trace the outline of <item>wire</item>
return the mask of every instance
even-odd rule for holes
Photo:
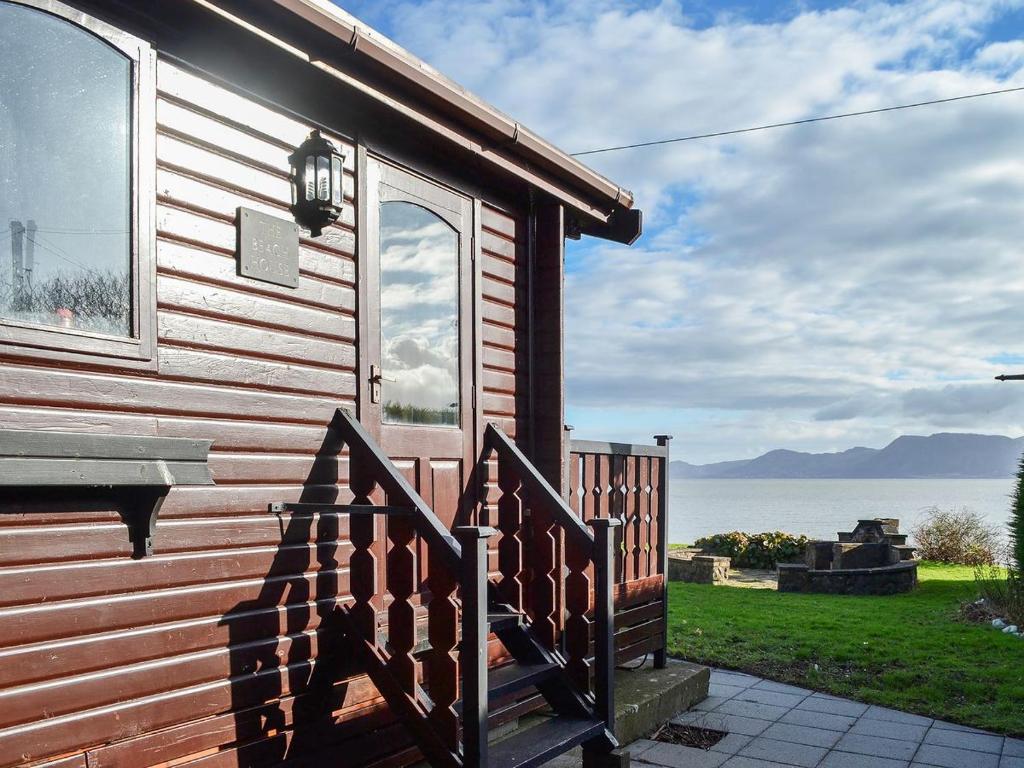
[[[37,246],[70,264],[90,273],[98,274],[95,270],[73,259],[65,252],[55,245],[36,236],[28,239]]]
[[[860,111],[815,117],[738,129],[708,133],[588,150],[571,154],[573,157],[682,142],[754,132],[772,129],[882,113],[1003,94],[1024,91],[1024,86],[1016,87],[906,104]]]
[[[49,228],[37,228],[36,231],[54,234],[96,234],[94,235],[107,234],[111,235],[120,234],[127,234],[129,230],[125,229],[71,229]]]

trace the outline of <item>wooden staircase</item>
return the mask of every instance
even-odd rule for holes
[[[589,660],[584,659],[584,676],[557,647],[550,632],[539,633],[522,605],[513,605],[501,583],[488,579],[487,540],[499,531],[486,526],[447,529],[352,415],[340,409],[332,426],[350,449],[353,505],[283,503],[271,505],[271,512],[342,512],[350,515],[350,537],[355,548],[350,563],[352,604],[341,609],[346,636],[371,680],[408,730],[431,766],[438,768],[531,768],[583,744],[586,766],[610,766],[617,743],[614,737],[612,573],[615,519],[592,520],[593,533],[581,523],[513,443],[494,426],[488,427],[485,459],[495,454],[501,466],[514,467],[533,504],[541,498],[569,539],[589,551],[596,579],[594,615],[593,688],[591,692]],[[541,724],[494,741],[488,719],[503,700],[535,691],[546,701],[548,715]],[[428,548],[427,648],[418,650],[414,542],[417,538]],[[387,523],[387,589],[392,599],[386,610],[378,602],[375,518],[383,515]],[[488,641],[493,632],[514,661],[497,669],[488,669]],[[376,506],[370,499],[382,490],[388,504]]]

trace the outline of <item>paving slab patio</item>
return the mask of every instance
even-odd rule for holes
[[[687,712],[680,713],[672,722],[724,731],[729,735],[706,751],[642,738],[629,746],[634,768],[1024,768],[1024,740],[1009,738],[960,725],[835,697],[730,671],[712,669],[709,697]],[[578,768],[580,759],[567,756],[548,764],[548,768]]]

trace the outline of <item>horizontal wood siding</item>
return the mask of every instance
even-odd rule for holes
[[[481,320],[483,379],[481,383],[481,406],[485,422],[495,422],[511,436],[521,440],[526,436],[523,426],[529,416],[527,409],[527,365],[526,332],[528,307],[527,298],[527,233],[524,219],[484,204],[481,215],[481,262],[482,284]]]
[[[526,335],[528,304],[527,283],[527,232],[526,219],[484,204],[481,208],[480,236],[481,280],[481,332],[482,380],[477,384],[481,393],[479,403],[485,423],[495,423],[511,437],[521,442],[526,440],[528,376],[528,351],[526,347]],[[492,457],[487,466],[487,479],[483,491],[483,500],[487,509],[485,523],[491,525],[499,524],[498,501],[502,494],[497,485],[497,462]],[[498,551],[507,532],[499,529],[499,535],[492,537],[488,544],[488,568],[490,577],[500,582],[502,577]],[[526,551],[521,541],[511,545],[525,557]]]
[[[173,489],[161,511],[154,556],[135,562],[125,526],[111,501],[93,497],[46,502],[7,498],[0,510],[0,767],[53,760],[53,768],[133,768],[174,761],[199,766],[265,765],[330,746],[386,764],[411,757],[399,728],[385,742],[364,737],[367,727],[388,727],[394,720],[367,679],[348,669],[329,616],[349,598],[348,519],[334,515],[276,518],[265,511],[271,501],[347,499],[347,458],[317,455],[335,408],[354,405],[356,390],[355,151],[336,135],[346,159],[344,214],[321,238],[301,241],[299,287],[291,289],[238,277],[235,256],[235,208],[244,206],[287,218],[290,195],[287,156],[311,128],[164,61],[158,64],[157,229],[158,371],[147,373],[0,358],[0,428],[152,435],[214,439],[210,463],[216,486]],[[503,355],[515,348],[507,333],[515,327],[516,247],[507,222],[495,222],[488,243],[490,321],[497,338],[487,369],[514,378],[515,368]],[[515,381],[498,377],[488,394],[496,416],[515,418]]]

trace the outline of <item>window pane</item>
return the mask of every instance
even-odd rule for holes
[[[127,57],[90,33],[62,19],[36,10],[0,1],[0,316],[19,321],[131,336],[131,210],[130,149],[131,63]]]
[[[382,367],[385,379],[382,383],[383,419],[389,423],[457,426],[459,422],[459,274],[459,243],[457,233],[442,219],[422,207],[404,202],[386,202],[380,206],[381,324]]]

